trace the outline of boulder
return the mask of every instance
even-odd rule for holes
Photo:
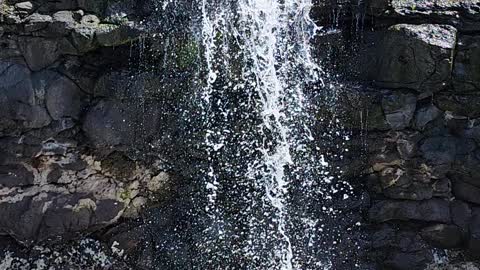
[[[433,189],[431,184],[413,182],[412,184],[401,186],[396,186],[390,187],[384,190],[383,193],[386,197],[394,199],[413,200],[427,200],[433,198]]]
[[[129,43],[139,38],[141,31],[132,26],[125,24],[120,25],[112,24],[99,24],[95,32],[96,40],[101,46],[107,46],[105,47],[114,46],[118,46]]]
[[[453,114],[459,116],[465,116],[471,118],[480,118],[480,107],[476,105],[480,103],[480,96],[473,93],[466,94],[462,95],[453,95],[450,93],[441,93],[434,97],[434,102],[437,107],[443,111],[449,111]]]
[[[473,203],[478,204],[480,204],[480,188],[465,182],[461,181],[454,181],[453,184],[453,194],[454,194],[456,198]]]
[[[10,218],[0,220],[0,231],[7,233],[12,236],[18,241],[24,244],[28,245],[48,239],[54,239],[60,236],[68,239],[75,236],[80,233],[84,233],[92,229],[97,229],[108,226],[119,219],[124,207],[122,202],[110,200],[97,200],[84,194],[39,193],[41,194],[30,196],[26,195],[22,196],[17,200],[4,200],[0,201],[0,212]]]
[[[33,173],[26,169],[23,165],[19,164],[11,164],[7,165],[0,166],[0,187],[19,187],[33,185],[34,179]]]
[[[451,193],[451,181],[447,178],[443,178],[438,180],[437,180],[434,182],[432,186],[433,190],[433,196],[438,197],[443,197],[447,198],[450,197]]]
[[[387,122],[393,130],[400,130],[405,128],[409,126],[410,122],[413,117],[416,107],[416,99],[415,95],[411,94],[406,94],[398,92],[394,92],[389,95],[383,96],[382,101],[382,108]]]
[[[431,93],[444,89],[451,77],[451,70],[453,59],[453,51],[456,45],[456,29],[447,25],[424,24],[420,25],[399,24],[390,27],[380,39],[374,49],[373,57],[367,65],[367,79],[372,81],[377,85],[381,87],[394,88],[403,88],[412,89],[423,93],[421,97],[429,95]]]
[[[452,200],[450,207],[452,218],[452,222],[460,228],[465,232],[468,231],[469,222],[472,215],[472,211],[469,205],[466,203],[459,200],[454,200],[453,202]]]
[[[440,248],[448,249],[449,248],[453,248],[461,246],[462,242],[462,233],[459,227],[455,225],[439,224],[431,226],[422,229],[421,234],[423,238],[434,246]]]
[[[135,131],[135,113],[132,107],[125,102],[113,101],[101,101],[87,112],[83,125],[83,129],[86,135],[93,144],[100,147],[109,146],[116,146],[130,144],[134,141]]]
[[[365,128],[369,130],[381,130],[385,131],[390,129],[390,127],[389,123],[387,123],[381,104],[372,104],[370,108],[367,109],[367,113],[365,117]]]
[[[24,65],[10,62],[0,62],[0,81],[2,82],[0,85],[0,129],[5,133],[9,133],[18,131],[24,128],[40,128],[50,124],[51,119],[46,110],[42,105],[42,96],[41,83],[35,79],[35,75],[30,72]]]
[[[448,201],[440,199],[432,199],[424,201],[393,201],[387,200],[378,202],[369,210],[369,219],[376,223],[392,220],[414,220],[434,222],[449,223],[450,221],[450,209]]]
[[[83,94],[78,86],[73,82],[69,79],[63,76],[59,76],[54,80],[52,81],[47,89],[46,96],[46,106],[51,116],[54,120],[59,120],[63,118],[68,118],[79,119],[82,110],[84,105],[83,102]]]
[[[458,45],[453,72],[454,84],[454,88],[456,92],[461,93],[476,91],[480,91],[480,37],[476,36],[462,36],[459,40]]]
[[[418,108],[418,109],[415,114],[414,126],[419,130],[424,130],[427,124],[431,122],[436,119],[442,115],[442,111],[440,110],[435,106],[431,104],[426,106],[425,106]]]
[[[29,32],[33,32],[38,31],[44,29],[52,22],[53,22],[53,18],[49,15],[41,14],[37,13],[33,13],[25,19],[24,31]]]
[[[473,139],[476,143],[480,145],[480,119],[476,119],[476,120],[471,121],[471,125],[465,132],[465,137]]]
[[[38,37],[19,37],[18,41],[20,49],[27,63],[31,70],[36,71],[43,69],[51,65],[59,58],[60,54],[58,41],[54,39],[49,39]]]
[[[438,165],[447,164],[451,164],[455,159],[457,146],[455,138],[449,137],[429,137],[424,140],[421,144],[420,148],[423,153],[423,155],[426,159],[428,161],[432,164]]]

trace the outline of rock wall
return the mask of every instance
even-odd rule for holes
[[[140,103],[143,114],[156,114],[158,122],[166,111],[164,99],[137,101],[143,95],[122,92],[141,80],[144,84],[147,75],[128,78],[141,71],[130,69],[138,60],[138,43],[147,34],[141,20],[148,14],[147,2],[78,1],[74,0],[54,1],[9,1],[0,1],[0,214],[0,235],[6,235],[27,246],[48,241],[64,241],[97,231],[116,223],[120,220],[137,217],[143,206],[165,200],[172,185],[172,178],[166,165],[160,162],[146,166],[144,161],[126,154],[125,145],[132,145],[140,138],[138,125],[150,130],[158,130],[157,122],[140,119]]]
[[[449,1],[435,0],[410,1],[406,0],[372,0],[343,3],[344,21],[340,22],[350,35],[347,39],[332,46],[335,53],[322,58],[335,62],[335,67],[344,79],[357,86],[345,91],[345,103],[350,107],[349,121],[353,130],[365,137],[366,141],[358,142],[365,147],[367,162],[363,180],[369,189],[372,200],[370,209],[366,215],[371,227],[371,257],[381,269],[425,269],[440,257],[447,258],[452,263],[479,259],[480,184],[480,60],[480,2],[460,0]],[[347,56],[333,59],[339,53]]]
[[[186,28],[189,18],[168,12],[155,1],[100,1],[96,0],[20,1],[5,0],[0,3],[0,215],[10,217],[0,219],[0,251],[16,242],[28,247],[54,240],[61,242],[93,234],[110,246],[117,244],[128,255],[140,250],[132,262],[139,269],[152,269],[151,237],[140,222],[133,222],[145,206],[160,205],[171,198],[184,178],[188,178],[190,166],[202,157],[191,156],[189,148],[196,143],[182,141],[189,122],[182,122],[182,93],[194,90],[190,85],[198,48],[184,33],[177,33],[174,29]],[[367,186],[372,203],[365,215],[371,240],[368,260],[375,262],[374,269],[425,269],[448,249],[451,263],[477,259],[480,248],[480,3],[475,0],[376,0],[356,1],[318,1],[313,13],[325,27],[340,29],[318,38],[318,57],[334,76],[328,80],[344,82],[339,108],[346,117],[345,126],[358,137],[347,160],[349,176],[356,187]],[[178,210],[175,205],[162,212],[164,218],[156,221],[169,230]]]

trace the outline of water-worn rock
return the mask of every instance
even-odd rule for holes
[[[431,184],[412,182],[414,183],[406,184],[408,185],[390,187],[384,190],[383,194],[389,198],[395,199],[412,200],[427,200],[433,198],[433,188]]]
[[[2,153],[0,161],[0,212],[10,218],[0,220],[0,234],[10,235],[22,243],[28,245],[48,239],[67,240],[86,233],[97,231],[114,223],[121,217],[130,218],[137,218],[141,210],[150,201],[169,197],[168,193],[159,185],[155,191],[151,187],[150,180],[155,178],[152,171],[133,163],[121,169],[128,173],[123,173],[117,168],[109,168],[116,160],[108,161],[117,157],[108,157],[100,162],[89,156],[79,156],[74,145],[52,141],[44,144],[41,150],[35,154],[36,160],[34,166],[26,164],[12,163],[16,159]],[[155,174],[162,175],[164,180],[171,178],[164,172]],[[168,190],[172,187],[167,182],[162,185],[169,185]]]
[[[31,70],[36,71],[43,69],[54,63],[58,59],[60,55],[59,45],[57,40],[51,39],[27,37],[19,38],[19,43],[21,51],[27,63]]]
[[[97,41],[101,46],[118,46],[124,44],[129,43],[135,40],[141,35],[139,30],[127,25],[118,25],[102,24],[97,27],[97,29],[95,33]]]
[[[373,205],[369,212],[370,219],[375,222],[383,222],[391,220],[413,220],[437,222],[446,223],[450,223],[450,209],[448,201],[440,199],[430,199],[432,200],[420,201],[381,201]]]
[[[447,25],[436,25],[430,24],[416,25],[401,24],[390,27],[378,43],[373,58],[368,67],[367,79],[372,80],[377,86],[392,88],[406,88],[415,90],[426,95],[431,92],[437,92],[445,87],[451,77],[451,68],[453,60],[453,50],[456,44],[456,29]]]

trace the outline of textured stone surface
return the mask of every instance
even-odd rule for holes
[[[368,79],[373,81],[381,87],[402,88],[412,89],[421,92],[437,92],[445,87],[451,76],[451,68],[453,60],[453,52],[456,42],[456,29],[450,26],[444,25],[434,25],[430,24],[416,25],[401,24],[390,27],[386,32],[383,38],[378,44],[374,58],[368,68]]]
[[[83,125],[83,129],[88,137],[94,145],[101,146],[113,146],[131,143],[134,141],[135,131],[135,111],[125,103],[110,101],[101,102],[88,111]]]
[[[146,15],[156,10],[150,1],[99,1],[93,0],[7,1],[0,9],[0,213],[12,219],[0,219],[0,234],[10,235],[25,244],[48,239],[71,239],[92,233],[109,235],[102,239],[110,248],[116,241],[134,265],[148,269],[152,267],[156,250],[144,243],[152,241],[142,225],[112,226],[119,220],[130,220],[139,216],[152,201],[158,204],[176,192],[171,187],[177,180],[165,171],[164,159],[185,165],[174,142],[181,143],[182,130],[172,134],[164,131],[177,123],[170,116],[190,88],[181,81],[191,67],[192,44],[175,41],[174,47],[165,47],[167,38],[163,36],[153,44],[142,43],[142,53],[151,46],[155,47],[155,59],[142,58],[141,64],[131,55],[138,51],[134,41],[145,35]],[[328,21],[343,29],[322,37],[317,50],[322,51],[321,60],[333,77],[362,80],[348,94],[348,102],[335,104],[340,115],[348,110],[352,119],[344,127],[358,145],[348,162],[354,184],[363,180],[370,190],[365,205],[372,198],[374,203],[370,210],[372,248],[368,256],[377,264],[373,269],[389,269],[422,270],[434,260],[433,247],[469,250],[471,254],[461,254],[463,261],[480,252],[478,211],[480,180],[480,155],[479,34],[479,2],[475,0],[383,0],[355,1],[339,0],[316,3],[314,14],[325,16],[320,22]],[[162,230],[154,230],[169,248],[179,239],[165,237],[179,209],[174,208],[159,215]],[[184,68],[150,73],[139,69],[159,66],[170,61]],[[336,65],[361,68],[360,73],[333,74]],[[356,55],[366,56],[367,64],[349,63]],[[179,17],[160,11],[167,21],[178,23]],[[170,29],[171,25],[161,24],[158,17],[150,27]],[[160,54],[169,50],[182,54],[171,59]],[[144,160],[157,159],[163,160],[145,168]],[[121,60],[132,64],[129,68],[116,64]],[[368,52],[360,50],[366,46],[374,49]],[[174,26],[189,29],[190,24]],[[436,270],[453,268],[432,266]]]
[[[461,36],[458,43],[458,47],[455,58],[455,62],[453,71],[455,91],[462,93],[476,91],[480,91],[480,37],[476,36]]]
[[[439,224],[423,228],[421,234],[426,241],[431,242],[433,246],[441,248],[452,248],[459,247],[462,243],[462,233],[459,227],[452,225]]]
[[[449,204],[447,201],[439,199],[433,199],[419,202],[413,201],[382,201],[373,205],[369,213],[371,220],[378,222],[383,222],[391,220],[413,220],[428,221],[450,223],[450,211]]]

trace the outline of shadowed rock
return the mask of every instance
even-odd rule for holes
[[[373,205],[373,206],[370,210],[369,215],[370,219],[375,222],[383,222],[391,220],[410,220],[429,221],[446,223],[450,223],[450,209],[448,201],[437,199],[430,199],[432,200],[420,201],[381,201]]]
[[[375,52],[367,68],[367,79],[374,81],[375,84],[381,87],[394,88],[403,88],[412,89],[427,95],[432,92],[437,92],[444,88],[451,77],[451,68],[453,60],[453,52],[456,42],[456,29],[447,25],[437,25],[429,24],[417,25],[399,24],[389,28],[377,43],[373,50]]]

